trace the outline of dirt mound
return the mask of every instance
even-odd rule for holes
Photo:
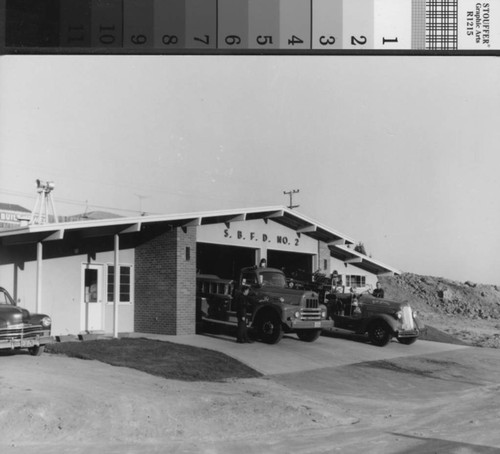
[[[440,277],[426,276],[409,273],[404,273],[400,275],[380,277],[380,280],[385,291],[386,298],[408,301],[418,312],[421,319],[427,324],[454,336],[470,345],[500,348],[500,286],[479,284],[468,281],[463,283]]]

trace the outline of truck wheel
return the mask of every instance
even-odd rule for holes
[[[321,333],[321,329],[315,329],[317,330],[309,329],[307,330],[297,330],[297,335],[299,339],[305,342],[313,342],[318,339]]]
[[[275,344],[279,342],[283,336],[283,332],[281,324],[281,320],[274,314],[264,314],[261,318],[259,322],[258,329],[259,337],[266,343],[271,344]]]
[[[410,345],[416,342],[418,338],[416,337],[409,337],[399,338],[398,336],[397,340],[401,343],[405,345]]]
[[[28,350],[31,356],[39,356],[43,353],[45,345],[41,345],[39,346],[34,346],[29,348]]]
[[[388,344],[392,337],[392,334],[387,324],[381,321],[375,321],[370,327],[368,333],[370,341],[375,345],[382,347]]]

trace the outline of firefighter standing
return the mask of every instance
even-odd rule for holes
[[[237,335],[236,343],[254,343],[248,336],[247,329],[247,313],[251,303],[249,296],[248,296],[250,288],[247,286],[243,285],[240,292],[236,295],[236,299],[235,303],[236,309],[236,313],[238,322]]]
[[[384,291],[382,287],[381,286],[380,282],[377,282],[376,284],[376,288],[377,289],[373,290],[372,295],[373,296],[377,298],[384,298]]]

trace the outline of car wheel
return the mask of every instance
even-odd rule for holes
[[[312,342],[316,341],[319,337],[321,333],[321,329],[318,329],[314,330],[297,330],[297,335],[299,339],[305,342]]]
[[[43,345],[39,345],[41,346],[34,346],[29,348],[28,350],[31,356],[39,356],[43,353],[45,346]]]
[[[259,337],[266,343],[270,344],[274,344],[278,343],[281,339],[283,335],[283,330],[281,324],[281,320],[274,314],[264,314],[261,318],[258,327]]]
[[[399,338],[398,336],[397,340],[401,343],[405,345],[410,345],[416,342],[418,338],[416,337],[409,337]]]
[[[375,345],[380,346],[384,346],[388,344],[392,337],[392,334],[387,324],[381,321],[378,321],[373,323],[370,327],[368,332],[370,341]]]

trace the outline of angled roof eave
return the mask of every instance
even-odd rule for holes
[[[298,231],[315,239],[327,242],[341,240],[345,243],[355,243],[352,239],[343,234],[316,222],[296,212],[282,206],[261,207],[175,214],[126,217],[92,220],[84,220],[38,225],[30,225],[0,232],[0,239],[8,237],[25,237],[24,241],[33,242],[44,240],[45,235],[51,235],[58,231],[63,230],[67,232],[79,230],[86,230],[89,236],[103,236],[130,231],[137,231],[136,225],[159,224],[165,224],[177,227],[181,226],[198,225],[260,219],[267,219]]]
[[[134,233],[140,232],[144,225],[157,225],[164,224],[170,227],[183,227],[261,219],[272,221],[329,245],[332,256],[342,259],[351,260],[355,266],[380,274],[387,273],[401,274],[399,270],[357,252],[346,246],[355,244],[355,240],[337,231],[327,227],[297,212],[282,206],[269,206],[249,208],[175,214],[152,215],[131,217],[123,217],[92,220],[84,220],[38,225],[31,225],[14,229],[10,229],[0,232],[0,243],[8,245],[32,243],[44,241],[63,239],[66,232],[81,231],[82,236],[89,237],[107,236],[115,234]]]
[[[334,245],[330,247],[332,256],[336,257],[347,262],[351,260],[351,263],[355,266],[373,272],[378,275],[387,273],[394,274],[401,274],[401,271],[382,262],[371,258],[344,245]],[[361,262],[356,260],[361,259]]]

